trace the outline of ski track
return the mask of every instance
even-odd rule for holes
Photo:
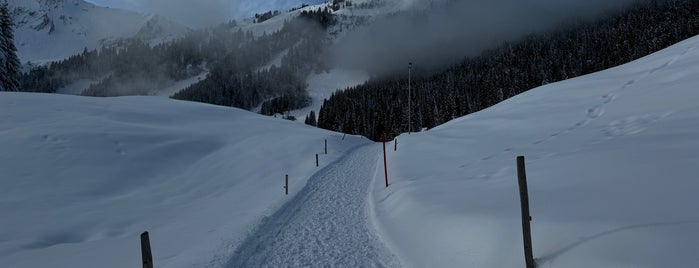
[[[319,171],[310,178],[306,186],[291,200],[271,216],[264,218],[256,228],[238,247],[231,258],[224,267],[396,267],[400,266],[395,256],[390,252],[377,235],[370,222],[369,216],[368,199],[369,189],[379,157],[378,147],[374,144],[363,146],[353,150],[336,162]]]

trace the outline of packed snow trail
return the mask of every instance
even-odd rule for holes
[[[296,196],[270,217],[265,218],[234,252],[226,267],[399,267],[397,259],[384,245],[374,231],[370,223],[367,201],[370,183],[373,178],[379,155],[379,148],[374,145],[366,145],[348,152],[346,156],[318,172],[310,178],[307,185]]]

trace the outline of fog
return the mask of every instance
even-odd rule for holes
[[[553,28],[562,23],[574,19],[589,19],[604,12],[620,8],[635,0],[461,0],[438,4],[433,4],[429,11],[414,10],[384,18],[350,33],[340,39],[330,52],[336,64],[346,68],[368,69],[373,72],[381,72],[401,70],[407,67],[407,62],[413,62],[416,67],[428,69],[458,62],[465,57],[479,54],[483,50],[508,40],[513,40],[526,34]]]

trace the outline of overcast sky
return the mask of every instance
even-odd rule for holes
[[[285,10],[305,3],[312,4],[326,2],[323,0],[86,0],[98,5],[137,11],[143,13],[153,13],[161,15],[188,26],[196,28],[224,22],[233,19],[238,19],[242,17],[248,17],[257,12],[262,12],[270,10]]]

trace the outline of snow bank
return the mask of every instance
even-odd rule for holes
[[[305,185],[308,178],[319,169],[315,165],[315,154],[320,153],[321,168],[340,158],[345,152],[368,142],[365,138],[347,136],[343,142],[341,135],[283,120],[256,115],[242,110],[152,97],[95,98],[59,95],[1,92],[0,97],[0,195],[0,267],[137,267],[141,263],[139,233],[149,230],[156,267],[200,267],[225,263],[234,248],[263,216],[271,214]],[[290,177],[290,196],[284,196],[283,182],[285,173]],[[329,155],[323,155],[323,139],[328,139]]]
[[[541,267],[697,267],[699,247],[699,179],[699,112],[697,86],[699,78],[699,36],[632,63],[605,71],[534,89],[481,112],[460,118],[429,131],[398,136],[398,152],[390,150],[388,155],[390,188],[383,188],[383,175],[376,178],[372,197],[376,207],[377,221],[383,235],[406,265],[416,267],[523,267],[524,263],[515,159],[519,154],[526,157],[530,196],[534,253]]]

